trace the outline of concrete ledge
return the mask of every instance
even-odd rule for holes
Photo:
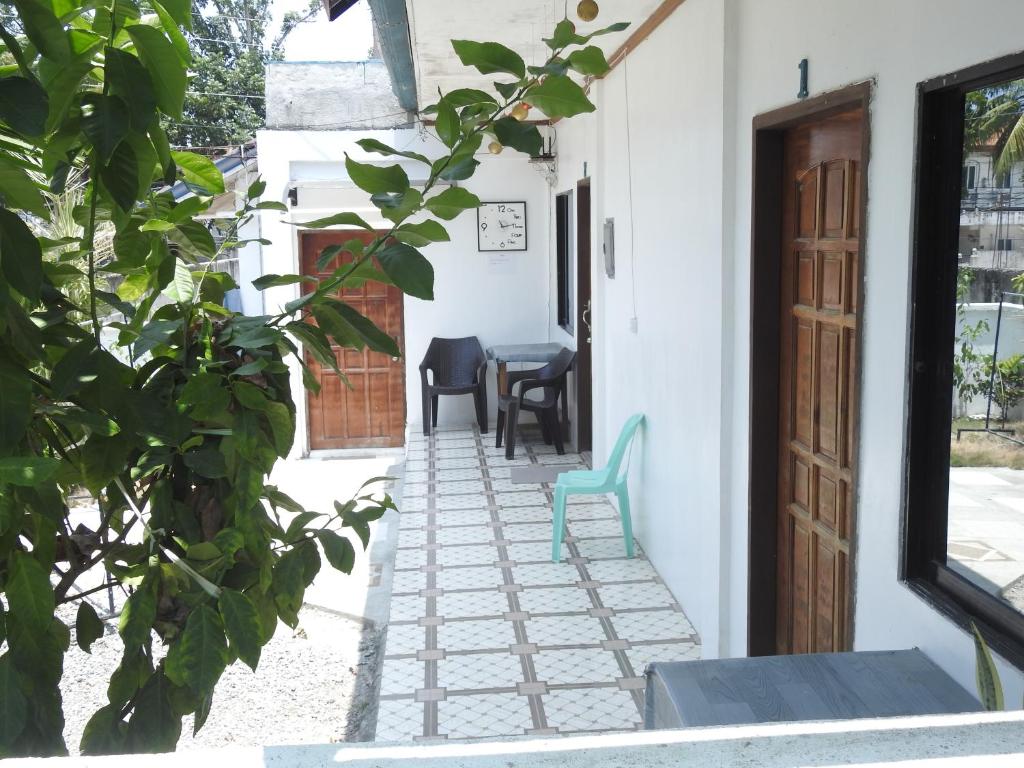
[[[1004,768],[1024,766],[1024,712],[1013,712],[688,729],[563,738],[524,738],[511,740],[428,744],[282,746],[185,752],[169,755],[39,759],[2,761],[2,767],[33,766],[117,768],[143,765],[157,768],[211,766],[238,768],[312,768],[316,766],[344,766],[348,768],[540,768],[667,768],[694,767],[823,768],[835,766],[939,768],[964,767]]]

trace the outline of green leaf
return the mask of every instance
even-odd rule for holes
[[[335,569],[349,575],[354,567],[356,554],[352,543],[346,538],[328,529],[317,531],[317,536],[323,548],[328,561]]]
[[[516,93],[520,90],[520,85],[517,83],[510,83],[494,82],[494,87],[504,99],[508,100],[513,98]]]
[[[42,218],[49,218],[50,212],[43,199],[39,185],[31,179],[27,171],[4,155],[0,154],[0,194],[8,208],[19,208],[30,212]]]
[[[138,160],[134,151],[129,143],[122,141],[113,152],[108,163],[100,169],[100,179],[113,200],[121,210],[128,212],[132,209],[137,198],[139,169]]]
[[[0,270],[10,286],[23,296],[33,302],[39,301],[43,278],[42,251],[38,241],[24,222],[13,212],[0,208]]]
[[[273,581],[274,599],[281,619],[292,628],[298,624],[298,611],[301,607],[305,588],[305,566],[302,554],[297,547],[282,554],[273,568]]]
[[[309,282],[316,283],[315,278],[299,275],[289,275],[267,274],[252,281],[252,285],[258,290],[264,290],[271,287],[290,285],[305,282]]]
[[[185,464],[196,473],[206,478],[215,479],[228,477],[228,470],[223,454],[215,448],[207,446],[196,450],[188,451],[183,458]]]
[[[105,625],[99,618],[94,608],[83,598],[79,604],[76,620],[76,642],[83,651],[91,653],[91,644],[104,635]]]
[[[219,599],[219,609],[227,635],[232,647],[245,664],[255,671],[259,661],[261,650],[261,638],[263,634],[258,610],[253,602],[243,593],[224,588]]]
[[[130,124],[130,114],[128,106],[122,98],[113,95],[89,94],[83,101],[82,129],[93,145],[101,163],[107,163],[117,146],[128,135]]]
[[[567,60],[568,64],[572,69],[581,74],[589,76],[601,77],[608,72],[609,67],[602,49],[597,46],[588,46],[570,54]]]
[[[33,456],[27,457],[20,456],[0,459],[0,487],[7,485],[12,485],[24,487],[35,487],[45,482],[51,478],[60,466],[60,462],[54,458]],[[7,386],[0,374],[0,388],[6,391]],[[5,403],[5,391],[0,391],[0,404]],[[2,426],[2,414],[0,414],[0,426]]]
[[[70,62],[55,68],[50,75],[40,78],[49,96],[49,111],[47,119],[47,130],[52,130],[60,124],[74,99],[79,95],[83,78],[94,69],[93,57],[103,48],[103,40],[98,40],[90,47],[75,54]]]
[[[416,189],[411,187],[401,194],[393,194],[381,193],[372,195],[371,200],[381,211],[382,215],[397,224],[407,218],[419,209],[423,202],[422,194]]]
[[[163,293],[173,301],[183,304],[192,302],[196,293],[195,283],[188,265],[179,258],[175,258],[174,276],[172,282]]]
[[[531,156],[536,156],[541,154],[543,150],[543,140],[536,125],[519,121],[509,117],[505,117],[494,122],[493,127],[498,141],[503,145],[525,153]]]
[[[453,148],[461,136],[461,122],[455,107],[445,99],[441,99],[438,106],[435,128],[439,137],[446,146]]]
[[[465,210],[479,207],[480,201],[478,197],[461,187],[450,187],[439,194],[426,200],[424,205],[433,214],[445,220],[453,219]]]
[[[181,171],[185,182],[191,186],[199,188],[204,194],[221,195],[225,190],[223,175],[213,162],[206,157],[195,153],[184,151],[171,151],[171,157]]]
[[[589,100],[581,87],[567,75],[550,75],[541,83],[530,90],[524,97],[526,101],[543,112],[549,117],[570,117],[583,113],[593,112],[596,108]]]
[[[15,452],[24,435],[32,416],[32,382],[26,372],[0,358],[0,454]],[[15,463],[8,473],[0,474],[0,484],[7,482],[13,483],[18,474]],[[19,457],[14,462],[27,460]]]
[[[375,139],[369,138],[357,140],[356,144],[362,148],[365,152],[375,153],[387,156],[399,156],[418,161],[429,165],[431,161],[426,157],[420,153],[398,150]]]
[[[125,28],[135,45],[141,59],[151,77],[158,105],[163,112],[172,118],[181,119],[187,81],[186,72],[174,47],[162,33],[150,26],[135,24]]]
[[[123,608],[119,624],[119,631],[127,651],[143,646],[150,637],[152,625],[156,617],[156,598],[151,585],[147,583],[143,585],[130,595]]]
[[[430,262],[416,249],[404,243],[397,243],[386,247],[377,254],[377,258],[383,270],[402,291],[412,296],[426,300],[433,300],[434,271]]]
[[[192,29],[192,21],[191,17],[192,11],[192,0],[163,0],[162,5],[173,19],[178,25],[187,29]]]
[[[53,11],[52,5],[44,0],[13,0],[21,22],[30,41],[47,58],[60,63],[66,62],[70,56],[69,44],[63,26]]]
[[[179,638],[172,642],[165,663],[165,671],[168,678],[177,685],[187,685],[192,691],[201,696],[209,695],[228,663],[229,657],[223,624],[218,614],[211,606],[203,604],[199,606],[190,614],[183,632]]]
[[[410,245],[417,247],[422,247],[434,242],[450,242],[450,236],[443,226],[435,220],[427,220],[422,222],[404,224],[397,228],[394,234],[395,238]]]
[[[179,28],[178,24],[168,11],[156,0],[151,0],[151,4],[156,12],[163,28],[169,37],[183,64],[187,65],[192,63],[192,56],[189,44]]]
[[[20,689],[10,653],[5,653],[0,658],[0,755],[8,756],[14,754],[14,744],[23,731],[28,719],[28,702]]]
[[[330,304],[316,304],[311,307],[311,312],[321,330],[336,341],[339,346],[361,349],[365,346],[363,341],[351,326]]]
[[[1002,711],[1004,707],[1004,701],[1003,692],[997,669],[987,645],[976,625],[972,621],[971,626],[975,644],[976,656],[976,683],[979,697],[986,710],[993,711]]]
[[[124,751],[124,736],[120,714],[122,703],[112,703],[105,706],[96,711],[85,725],[80,744],[80,751],[82,755],[102,755],[117,754]]]
[[[515,52],[503,45],[493,42],[486,42],[482,43],[468,40],[452,40],[452,46],[464,65],[474,67],[482,74],[489,74],[499,72],[511,74],[519,78],[525,77],[525,64],[522,58]]]
[[[165,673],[158,671],[151,676],[140,692],[131,718],[128,725],[127,735],[128,739],[127,751],[131,753],[150,753],[169,752],[175,749],[181,733],[181,715],[175,712],[171,699],[171,693],[174,688]]]
[[[307,222],[295,223],[295,226],[312,229],[320,229],[335,226],[353,226],[372,231],[374,229],[368,223],[356,214],[345,212]]]
[[[329,300],[329,304],[348,322],[367,346],[374,351],[381,352],[392,357],[399,357],[401,353],[395,340],[379,329],[367,318],[348,305],[336,300]]]
[[[554,51],[565,47],[577,41],[576,28],[574,22],[566,18],[557,23],[552,37],[543,39],[549,48]]]
[[[353,161],[346,153],[345,165],[349,176],[354,183],[363,190],[372,194],[392,192],[405,192],[410,186],[408,177],[404,169],[400,165],[380,166]]]
[[[8,560],[8,574],[4,591],[12,615],[34,636],[47,632],[52,624],[55,605],[55,600],[47,569],[33,557],[19,550],[14,550]]]
[[[19,76],[12,76],[0,79],[0,119],[14,130],[26,136],[39,136],[44,132],[49,108],[49,98],[47,92],[35,81]]]
[[[186,251],[198,257],[212,259],[216,254],[217,249],[216,244],[209,230],[201,221],[191,220],[186,220],[179,223],[175,229],[169,234],[170,239]]]
[[[469,88],[457,89],[446,94],[444,98],[454,107],[457,108],[478,104],[492,104],[496,107],[497,103],[493,95],[482,90]]]

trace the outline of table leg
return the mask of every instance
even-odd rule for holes
[[[497,361],[497,387],[499,396],[501,395],[508,394],[508,388],[507,383],[508,379],[507,372],[507,363],[504,361]]]

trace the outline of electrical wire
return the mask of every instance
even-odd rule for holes
[[[631,150],[632,145],[631,138],[628,64],[628,56],[623,61],[626,133],[626,159],[628,190],[628,202],[630,221],[630,250],[631,282],[633,321],[637,321],[636,261],[637,263],[637,256],[635,244],[632,165]]]

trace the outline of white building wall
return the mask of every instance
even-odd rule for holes
[[[484,348],[498,344],[547,342],[549,276],[546,259],[548,235],[547,183],[522,154],[508,150],[499,156],[480,153],[481,164],[473,178],[461,184],[485,201],[526,201],[528,251],[494,255],[477,251],[476,212],[469,211],[445,225],[451,236],[451,243],[436,243],[422,249],[435,269],[435,299],[432,303],[406,296],[404,305],[407,419],[414,429],[422,423],[419,366],[431,337],[477,336]],[[295,273],[299,268],[297,227],[293,224],[344,210],[356,212],[374,226],[389,227],[369,201],[369,196],[351,184],[343,165],[345,151],[358,161],[392,164],[394,160],[364,153],[354,142],[365,136],[435,157],[444,149],[437,139],[410,129],[379,131],[262,131],[257,135],[261,170],[268,187],[263,199],[287,201],[289,187],[297,187],[299,204],[287,214],[266,210],[261,216],[261,235],[273,243],[263,248],[262,273]],[[468,423],[474,419],[472,397],[468,396],[440,398],[439,425]],[[299,294],[296,285],[266,290],[265,311],[272,314]],[[299,411],[296,453],[304,452],[308,443],[304,397],[296,399]],[[413,161],[401,161],[412,181],[426,177],[426,167]],[[493,422],[496,405],[495,371],[492,365],[489,371],[489,413]],[[293,366],[293,392],[303,392],[298,367]],[[316,207],[303,208],[303,199],[315,200]]]
[[[649,418],[632,474],[635,527],[640,541],[702,635],[706,655],[744,655],[747,649],[750,264],[753,117],[797,101],[799,61],[809,58],[811,96],[865,80],[875,83],[870,113],[871,148],[865,247],[865,290],[856,560],[855,647],[860,650],[919,646],[971,691],[974,686],[974,650],[970,637],[899,582],[913,191],[918,82],[1022,49],[1023,6],[1011,0],[866,2],[784,0],[688,0],[591,92],[599,110],[593,118],[558,123],[559,177],[553,193],[574,187],[584,160],[593,179],[593,241],[595,457],[600,464],[625,417],[639,410]],[[603,276],[601,222],[615,217],[617,273],[613,281]],[[960,33],[983,17],[1004,19],[983,38],[967,39]],[[1003,667],[1008,702],[1019,702],[1024,681],[1018,671]],[[553,338],[565,339],[552,312],[549,322]]]

